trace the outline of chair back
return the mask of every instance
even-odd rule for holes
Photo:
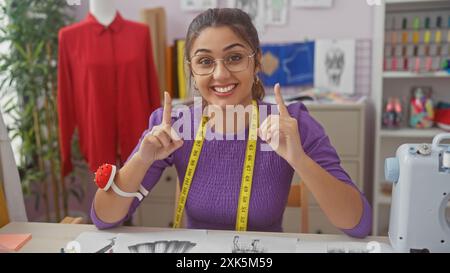
[[[288,197],[287,207],[300,207],[301,218],[299,230],[300,233],[309,233],[309,227],[309,192],[305,185],[301,181],[298,183],[292,184],[290,190]]]

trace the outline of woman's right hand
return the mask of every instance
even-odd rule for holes
[[[142,141],[139,149],[137,153],[141,159],[145,162],[150,164],[157,160],[161,160],[165,159],[176,150],[183,145],[183,141],[172,127],[171,112],[172,110],[171,99],[170,95],[166,92],[164,92],[164,101],[163,116],[161,124],[153,127],[149,134],[148,132]]]

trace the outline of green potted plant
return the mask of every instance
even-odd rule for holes
[[[0,56],[0,88],[3,97],[10,99],[3,99],[2,112],[15,120],[8,128],[11,138],[20,138],[22,144],[20,148],[19,171],[25,196],[34,195],[36,199],[36,206],[43,204],[46,221],[60,221],[62,217],[61,213],[68,216],[68,194],[73,193],[77,198],[81,198],[83,194],[82,189],[67,188],[64,180],[60,175],[58,124],[57,105],[57,73],[58,33],[59,29],[72,22],[66,1],[56,0],[4,0],[1,7],[0,44],[7,43],[9,52]]]

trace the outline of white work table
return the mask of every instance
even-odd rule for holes
[[[51,253],[58,253],[71,241],[75,240],[82,232],[101,232],[94,225],[74,224],[42,223],[28,222],[12,222],[0,229],[0,234],[13,234],[32,233],[32,239],[25,244],[19,251],[25,253],[34,253],[38,252]],[[288,233],[270,233],[246,232],[245,235],[254,234],[264,236],[287,237],[298,238],[302,241],[337,242],[358,242],[363,243],[373,241],[390,245],[388,237],[367,237],[363,239],[358,239],[343,235],[310,234]],[[164,228],[142,227],[128,227],[121,226],[103,232],[124,233],[142,233],[168,231],[174,229]],[[209,234],[229,232],[237,233],[235,231],[222,231],[208,230]]]

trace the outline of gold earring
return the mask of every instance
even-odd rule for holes
[[[260,84],[260,80],[258,76],[255,74],[255,80],[254,78],[255,85],[259,85]]]

